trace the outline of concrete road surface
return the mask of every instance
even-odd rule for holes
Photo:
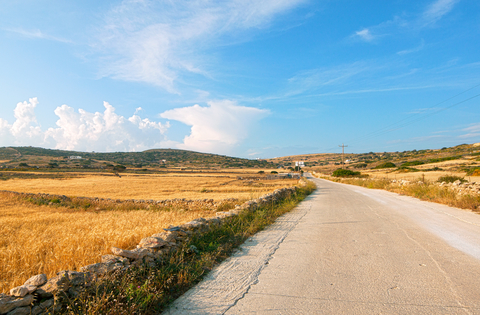
[[[278,219],[274,225],[248,240],[236,254],[217,268],[202,282],[176,301],[167,314],[480,314],[480,215],[467,211],[422,201],[392,193],[314,179],[319,188],[293,211]]]

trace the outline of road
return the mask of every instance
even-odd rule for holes
[[[480,215],[467,211],[427,202],[389,192],[335,183],[318,179],[313,179],[319,188],[294,210],[280,218],[271,227],[248,240],[236,254],[216,268],[205,280],[178,299],[166,314],[415,314],[480,314]]]

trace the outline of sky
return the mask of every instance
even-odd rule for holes
[[[0,146],[28,146],[81,151],[109,152],[141,151],[156,148],[174,148],[254,159],[309,153],[338,153],[344,143],[346,152],[355,153],[433,149],[480,141],[480,2],[475,0],[315,0],[188,0],[127,0],[123,1],[3,0],[0,6]]]

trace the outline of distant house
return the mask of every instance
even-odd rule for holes
[[[69,159],[73,159],[71,160],[76,159],[82,159],[82,157],[80,156],[69,156]]]

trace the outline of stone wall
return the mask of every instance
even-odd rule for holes
[[[0,314],[15,315],[24,315],[31,314],[36,315],[45,314],[61,310],[65,305],[64,300],[74,298],[97,279],[115,271],[120,272],[125,271],[133,266],[138,266],[144,264],[154,264],[162,259],[165,254],[174,251],[192,234],[205,232],[212,226],[220,225],[229,217],[236,216],[243,211],[253,211],[262,206],[279,202],[297,191],[297,187],[290,187],[276,190],[259,198],[245,202],[241,205],[236,205],[234,209],[217,212],[215,217],[207,219],[199,218],[179,226],[171,226],[158,233],[142,239],[135,249],[129,250],[112,247],[111,254],[101,256],[101,262],[82,267],[77,271],[59,271],[55,277],[47,279],[46,275],[42,274],[31,277],[21,286],[16,287],[10,290],[9,294],[0,294]],[[161,201],[143,200],[134,202],[149,204],[166,204],[170,205],[180,203],[187,204],[192,201],[182,199]],[[20,195],[34,198],[38,197],[49,198],[54,195],[16,193]],[[218,207],[219,202],[204,199],[203,203]],[[305,185],[304,181],[300,180],[300,185]],[[64,195],[60,198],[69,198]],[[120,203],[125,201],[115,200]],[[94,200],[99,198],[89,198]]]
[[[0,190],[1,193],[7,193],[12,194],[21,198],[29,200],[36,203],[49,204],[57,204],[67,206],[78,204],[89,204],[94,209],[99,206],[106,205],[115,207],[125,205],[135,205],[136,208],[150,209],[152,206],[160,208],[181,208],[189,210],[200,209],[198,208],[214,210],[225,204],[238,201],[236,198],[229,198],[220,200],[208,199],[204,199],[188,200],[184,198],[180,198],[163,200],[126,199],[119,199],[83,197],[70,197],[63,195],[58,195],[42,193],[28,193]]]

